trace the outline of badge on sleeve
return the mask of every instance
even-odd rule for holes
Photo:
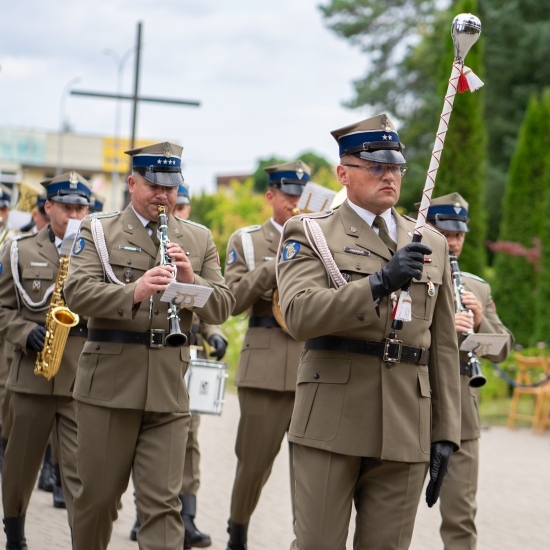
[[[298,253],[300,248],[300,244],[298,242],[294,241],[289,241],[285,246],[282,256],[284,261],[286,261],[294,259],[297,254]]]
[[[75,255],[79,255],[82,251],[84,249],[85,243],[84,239],[81,237],[76,240],[73,247],[72,254]]]
[[[233,249],[228,252],[226,260],[226,265],[231,265],[236,260],[237,256],[236,251]]]

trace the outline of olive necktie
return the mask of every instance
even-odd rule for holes
[[[158,247],[160,243],[159,241],[157,231],[158,233],[158,223],[156,222],[149,222],[147,225],[148,228],[152,230],[151,238],[154,243],[156,247]]]
[[[396,252],[397,248],[395,241],[390,237],[385,220],[380,216],[376,216],[373,223],[373,227],[378,227],[379,231],[378,235],[391,252],[392,254]]]

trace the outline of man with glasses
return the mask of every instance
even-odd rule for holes
[[[457,342],[454,336],[454,309],[447,244],[443,236],[431,229],[424,232],[424,243],[411,243],[415,223],[399,215],[393,206],[398,202],[405,162],[398,135],[386,113],[331,132],[339,145],[341,162],[336,171],[348,197],[337,210],[295,217],[285,225],[279,254],[278,275],[281,309],[290,334],[306,344],[299,365],[295,404],[288,438],[294,445],[296,539],[290,547],[301,550],[325,550],[345,547],[353,501],[357,512],[354,547],[372,550],[409,549],[424,477],[430,463],[430,483],[425,497],[430,507],[436,502],[452,451],[458,449],[460,438],[460,403]],[[392,311],[402,289],[410,283],[412,320],[392,329]]]

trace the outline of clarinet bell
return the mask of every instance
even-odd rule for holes
[[[188,339],[187,336],[183,333],[181,331],[178,318],[177,317],[169,317],[169,332],[165,338],[165,345],[172,347],[180,347],[186,344]]]
[[[469,386],[475,388],[481,387],[486,384],[487,380],[485,376],[482,374],[479,361],[473,361],[471,364],[471,375],[469,379]]]

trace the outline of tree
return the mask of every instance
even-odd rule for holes
[[[536,305],[535,342],[543,341],[550,344],[550,317],[549,313],[550,303],[550,217],[548,214],[550,211],[550,155],[546,154],[544,158],[545,164],[540,186],[544,190],[544,194],[540,235],[541,249],[539,283]],[[541,107],[544,119],[550,122],[550,90],[546,90],[541,103]],[[544,139],[548,140],[549,125],[547,128]],[[547,140],[546,145],[550,145]]]
[[[518,243],[528,248],[532,246],[533,238],[540,236],[542,226],[545,190],[544,186],[545,171],[550,143],[550,111],[545,109],[537,97],[533,96],[530,101],[519,133],[517,145],[510,165],[502,207],[502,221],[499,233],[499,240]],[[499,309],[499,313],[504,322],[513,331],[517,342],[524,346],[533,342],[537,299],[538,275],[534,266],[524,257],[497,253],[495,259],[495,280],[493,285],[494,297]]]
[[[456,95],[450,120],[435,186],[434,197],[457,191],[469,202],[469,232],[460,259],[461,270],[482,273],[486,265],[486,219],[484,205],[484,194],[487,140],[486,129],[483,123],[484,96],[482,88],[472,93],[467,92]],[[447,81],[441,78],[440,93],[442,107],[454,58],[454,50],[451,36],[447,32],[445,41],[448,53],[442,60],[440,74],[447,74]],[[483,78],[482,55],[482,41],[481,36],[466,56],[466,64],[478,77]],[[454,13],[477,13],[477,0],[459,0],[454,7]]]

